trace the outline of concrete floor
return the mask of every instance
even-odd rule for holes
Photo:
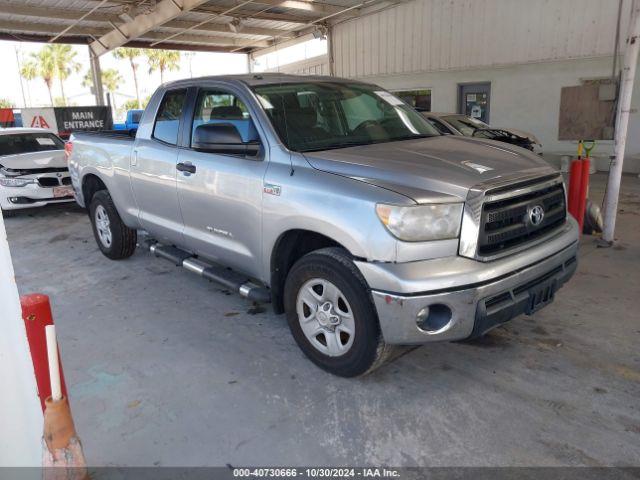
[[[248,302],[139,249],[131,259],[113,263],[98,252],[86,214],[74,207],[45,208],[6,221],[20,293],[42,292],[51,296],[73,411],[90,465],[361,465],[382,464],[395,466],[640,465],[640,301],[640,179],[625,176],[618,223],[619,247],[596,249],[592,236],[583,238],[578,274],[560,292],[554,304],[531,317],[520,317],[473,343],[432,344],[414,350],[366,378],[347,380],[328,375],[308,362],[291,338],[283,315],[252,311]],[[605,176],[593,176],[592,199],[601,199]]]

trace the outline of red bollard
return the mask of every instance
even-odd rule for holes
[[[581,159],[572,160],[570,167],[569,187],[567,196],[568,200],[568,210],[571,215],[578,220],[579,216],[580,192],[581,181],[582,177],[583,163]]]
[[[37,384],[38,392],[42,407],[44,412],[45,406],[45,399],[51,395],[51,391],[45,329],[45,325],[51,325],[54,323],[52,317],[48,295],[40,294],[21,295],[22,316],[24,321]],[[66,387],[61,363],[59,360],[60,366],[61,385],[63,396],[67,397]]]
[[[587,157],[582,160],[581,180],[580,182],[578,211],[577,209],[578,216],[577,218],[579,225],[579,232],[582,233],[583,229],[584,221],[586,210],[586,204],[588,193],[590,174],[590,159],[591,158]]]

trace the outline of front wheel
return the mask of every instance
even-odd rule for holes
[[[109,258],[115,260],[127,258],[131,256],[135,251],[137,240],[137,231],[128,227],[123,223],[109,194],[106,190],[101,190],[94,194],[91,200],[89,208],[89,213],[93,229],[95,239],[102,253]]]
[[[368,373],[383,364],[390,352],[382,337],[376,312],[369,290],[364,279],[345,251],[338,248],[326,248],[308,254],[298,260],[289,273],[285,285],[284,300],[288,323],[294,338],[302,350],[316,365],[333,374],[345,377],[352,377]]]

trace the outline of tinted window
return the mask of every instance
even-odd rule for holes
[[[205,124],[225,123],[234,125],[240,134],[244,142],[248,142],[259,138],[256,130],[249,113],[244,103],[235,94],[219,90],[201,90],[197,100],[192,128],[192,136],[198,126]]]
[[[442,134],[453,134],[453,132],[442,123],[434,118],[426,117],[427,121]]]
[[[440,135],[423,117],[401,100],[378,87],[362,84],[348,84],[340,82],[314,82],[310,83],[269,85],[255,87],[254,91],[280,137],[289,149],[297,151],[321,150],[426,137]]]
[[[155,122],[153,136],[157,139],[169,144],[176,145],[178,136],[179,122],[182,114],[184,102],[186,94],[186,90],[171,91],[166,93],[160,105]]]
[[[0,156],[37,152],[41,151],[58,150],[64,149],[64,143],[61,139],[54,135],[49,133],[22,133],[20,134],[0,135]]]

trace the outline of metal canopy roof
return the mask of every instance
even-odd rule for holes
[[[377,4],[388,4],[384,0],[132,0],[0,0],[0,39],[30,41],[88,44],[97,56],[120,46],[230,52],[249,52],[307,34],[332,21],[358,16],[364,8]]]

